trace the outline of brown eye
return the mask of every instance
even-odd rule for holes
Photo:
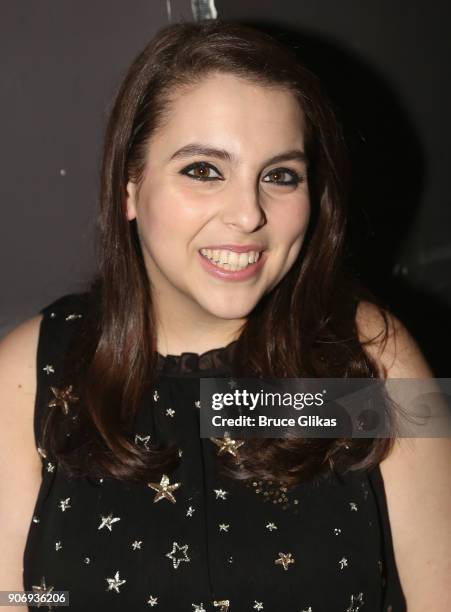
[[[199,163],[195,163],[182,170],[181,173],[195,180],[204,181],[223,180],[219,173],[212,165],[205,162],[201,162]]]
[[[273,181],[278,182],[280,181],[283,174],[284,173],[282,173],[278,171],[274,171],[276,172],[272,172],[269,176],[271,176]]]
[[[197,178],[208,178],[210,173],[210,168],[209,168],[205,166],[199,166],[193,169],[193,175]]]
[[[280,168],[282,169],[276,169],[271,171],[264,177],[263,181],[267,183],[273,183],[277,185],[296,185],[302,180],[300,176],[295,172],[291,170]]]

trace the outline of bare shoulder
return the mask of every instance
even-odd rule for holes
[[[403,323],[392,313],[387,310],[382,310],[372,303],[365,301],[361,301],[358,306],[356,314],[356,323],[359,334],[359,338],[362,343],[367,354],[375,360],[380,376],[384,378],[428,378],[434,376],[416,341]]]
[[[2,400],[0,404],[1,419],[13,418],[14,414],[19,415],[34,402],[34,398],[36,391],[36,366],[37,350],[41,320],[43,315],[39,314],[23,322],[8,333],[0,342],[0,392]],[[18,408],[11,410],[12,406],[7,406],[13,399]]]
[[[0,561],[0,590],[22,589],[22,554],[37,494],[41,480],[41,460],[37,451],[34,438],[33,420],[36,391],[36,360],[40,326],[42,315],[37,315],[19,325],[7,334],[0,342],[0,531],[4,563]]]
[[[396,439],[392,452],[380,464],[386,495],[396,561],[409,612],[428,610],[443,612],[451,609],[451,505],[451,438],[400,438]],[[384,317],[377,307],[367,302],[360,302],[356,315],[356,323],[363,346],[376,363],[381,376],[385,378],[430,379],[433,374],[416,341],[401,321],[391,313],[385,311],[388,332],[383,343]],[[365,341],[376,337],[380,337],[366,345]]]

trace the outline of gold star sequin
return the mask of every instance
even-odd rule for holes
[[[118,570],[113,578],[108,578],[104,579],[108,582],[108,586],[107,590],[109,591],[113,590],[118,593],[120,593],[120,587],[127,582],[125,579],[120,579],[119,572]]]
[[[214,489],[214,493],[216,494],[216,499],[220,499],[225,500],[228,492],[224,490],[220,489]]]
[[[181,546],[176,542],[173,542],[173,547],[170,552],[166,553],[166,557],[172,560],[174,569],[177,569],[182,561],[185,562],[190,562],[190,558],[188,556],[187,552],[189,545],[186,544]],[[184,556],[179,556],[181,552]]]
[[[277,530],[279,528],[274,524],[276,523],[271,522],[267,524],[266,527],[269,531]]]
[[[358,612],[360,609],[364,604],[363,598],[363,594],[362,592],[357,595],[351,595],[351,599],[350,604],[346,611],[347,612]],[[389,609],[391,609],[391,606],[389,606]]]
[[[289,565],[293,563],[294,563],[294,558],[292,557],[292,553],[285,553],[279,552],[279,558],[275,560],[275,564],[283,565],[285,571],[286,570],[287,570]]]
[[[176,498],[172,495],[172,491],[174,491],[180,487],[181,483],[169,484],[169,479],[167,475],[163,475],[160,483],[147,483],[148,486],[158,492],[154,499],[154,502],[157,502],[164,498],[165,498],[172,502],[172,503],[176,503]]]
[[[33,592],[42,595],[48,594],[52,592],[54,587],[52,586],[46,587],[45,577],[43,577],[42,576],[40,585],[36,586],[34,585],[32,586]],[[41,607],[41,605],[45,605],[45,602],[43,601],[38,600],[37,607]],[[48,602],[47,604],[47,608],[52,609],[53,607],[48,605]]]
[[[111,533],[112,529],[112,525],[117,522],[121,520],[120,517],[114,517],[110,514],[106,517],[101,516],[101,523],[98,528],[98,530],[103,529],[101,528],[106,527]]]
[[[145,449],[149,451],[150,450],[149,446],[150,440],[150,435],[142,435],[136,434],[135,437],[135,445],[142,445]]]
[[[52,386],[50,388],[53,394],[54,394],[54,398],[48,402],[47,407],[61,407],[65,415],[67,415],[69,411],[69,404],[78,401],[79,399],[78,397],[71,394],[74,386],[70,385],[62,389],[57,388]]]
[[[71,321],[77,319],[82,318],[82,315],[77,313],[71,313],[65,317],[65,321]]]
[[[241,440],[234,440],[227,435],[223,438],[209,438],[215,445],[219,447],[218,456],[224,453],[228,453],[232,455],[239,462],[238,449],[246,443]]]
[[[67,508],[71,508],[70,501],[70,497],[67,498],[63,500],[60,500],[59,504],[59,508],[64,512]]]

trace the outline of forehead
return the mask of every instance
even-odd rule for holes
[[[228,74],[215,74],[207,77],[199,83],[176,92],[170,102],[164,122],[151,138],[151,143],[161,149],[169,152],[189,142],[204,142],[210,145],[229,149],[237,154],[251,152],[264,156],[276,150],[303,146],[304,122],[304,115],[296,97],[290,90],[257,84],[245,79]]]

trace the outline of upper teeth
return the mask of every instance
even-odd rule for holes
[[[250,251],[243,253],[239,253],[229,250],[221,250],[201,249],[200,252],[204,256],[215,263],[225,265],[229,268],[241,268],[245,267],[251,263],[257,262],[260,256],[260,252],[256,251]]]

